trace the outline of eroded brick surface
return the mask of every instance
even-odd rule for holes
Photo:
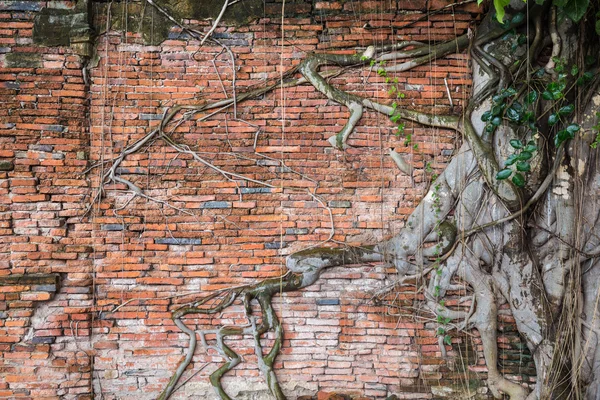
[[[147,45],[153,31],[145,28],[127,33],[110,29],[98,38],[98,65],[90,71],[90,86],[86,86],[82,72],[83,60],[67,47],[43,47],[32,43],[33,19],[43,7],[73,8],[74,2],[1,1],[0,12],[0,275],[61,273],[62,287],[53,297],[49,287],[26,290],[16,285],[0,287],[0,376],[0,398],[90,398],[93,392],[105,399],[156,398],[181,360],[188,338],[173,325],[169,311],[194,297],[171,296],[213,290],[282,274],[285,255],[328,239],[332,228],[327,205],[332,214],[335,240],[352,244],[373,243],[398,231],[427,188],[426,162],[439,174],[458,145],[454,133],[406,124],[414,142],[407,146],[387,118],[367,111],[349,141],[350,148],[341,153],[326,141],[345,124],[349,112],[306,85],[238,104],[236,121],[230,111],[200,122],[201,113],[182,123],[170,134],[220,168],[270,183],[273,188],[226,178],[158,140],[124,161],[117,172],[156,198],[195,214],[190,216],[151,200],[134,199],[119,185],[107,186],[107,196],[88,217],[81,218],[97,188],[102,167],[84,173],[92,164],[114,158],[126,146],[156,127],[166,108],[178,104],[198,104],[232,95],[231,68],[220,47],[204,46],[172,27],[162,44]],[[370,291],[395,279],[393,270],[381,265],[336,268],[325,273],[317,285],[276,299],[276,307],[284,323],[285,341],[274,368],[289,398],[341,392],[355,397],[382,398],[396,392],[401,398],[441,398],[466,386],[486,397],[485,370],[477,337],[455,332],[447,360],[441,356],[436,335],[437,322],[414,307],[421,296],[410,285],[380,304],[372,304]],[[238,90],[280,78],[280,71],[298,64],[308,51],[350,51],[353,47],[407,39],[428,42],[452,38],[465,32],[480,10],[473,4],[403,27],[423,15],[426,6],[434,10],[448,3],[441,1],[287,1],[285,23],[281,26],[281,2],[265,2],[263,17],[244,27],[218,27],[215,35],[236,53]],[[405,96],[398,104],[438,113],[459,113],[471,88],[468,57],[461,53],[396,76]],[[249,337],[230,343],[245,361],[223,380],[232,395],[266,397]],[[500,355],[505,373],[528,382],[533,370],[508,311],[501,311]],[[390,102],[389,83],[366,68],[332,79],[332,83],[351,92]],[[172,397],[177,398],[212,398],[207,376],[220,364],[219,355],[198,349],[187,375],[208,365]],[[236,305],[221,314],[189,319],[199,329],[212,329],[223,324],[246,324],[241,307]],[[413,180],[399,172],[386,153],[390,147],[405,155],[417,169]],[[106,13],[96,12],[95,27],[103,32]],[[191,21],[200,30],[208,31],[210,21]],[[106,5],[94,4],[95,11],[106,11]],[[445,81],[453,99],[450,108]],[[309,188],[321,201],[306,193]]]

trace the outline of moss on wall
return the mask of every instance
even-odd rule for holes
[[[114,30],[140,33],[145,44],[157,45],[168,38],[170,30],[175,24],[150,4],[146,2],[127,3],[122,2],[118,3],[95,3],[96,26],[105,26],[106,16],[110,15],[110,27]],[[217,18],[223,6],[223,0],[207,0],[199,2],[194,0],[155,0],[157,4],[176,20],[181,21],[188,19],[201,20]],[[226,25],[244,25],[264,15],[264,8],[262,0],[247,0],[233,4],[228,7],[221,21]]]
[[[42,66],[42,61],[41,54],[37,53],[13,52],[6,54],[5,63],[6,68],[37,68]]]

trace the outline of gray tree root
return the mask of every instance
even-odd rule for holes
[[[429,46],[410,41],[379,47],[370,47],[355,54],[310,54],[278,82],[224,100],[200,106],[175,106],[165,114],[159,127],[123,150],[103,175],[95,201],[101,200],[106,183],[119,183],[136,196],[147,196],[135,183],[117,175],[116,170],[125,158],[157,139],[230,179],[236,178],[267,186],[271,184],[217,168],[188,147],[175,141],[166,130],[203,111],[207,118],[242,101],[268,93],[274,89],[309,84],[326,97],[348,108],[349,118],[341,130],[328,137],[329,144],[342,151],[366,109],[431,127],[450,129],[462,134],[464,143],[412,213],[400,233],[369,248],[355,249],[312,248],[287,257],[288,272],[285,276],[216,292],[173,312],[174,324],[188,336],[188,350],[158,400],[168,400],[193,358],[199,333],[202,345],[219,353],[225,361],[209,378],[220,399],[230,399],[220,379],[243,360],[226,342],[233,336],[252,336],[259,368],[272,395],[279,400],[285,399],[273,368],[283,340],[283,329],[271,302],[277,293],[299,290],[313,284],[324,270],[339,265],[386,261],[395,267],[401,279],[424,279],[425,306],[434,316],[449,320],[444,327],[476,328],[481,338],[488,375],[488,386],[495,399],[507,396],[512,400],[557,399],[583,399],[584,385],[590,385],[586,399],[596,399],[600,389],[600,328],[598,310],[599,291],[597,262],[600,255],[600,235],[594,229],[599,224],[600,176],[596,152],[591,151],[597,119],[589,118],[600,104],[596,81],[590,86],[565,93],[567,99],[586,99],[582,138],[556,146],[552,145],[556,129],[536,120],[540,130],[535,135],[505,118],[499,128],[487,133],[480,115],[492,106],[492,97],[513,84],[517,89],[512,101],[521,104],[530,87],[535,60],[547,45],[568,62],[577,62],[573,29],[557,27],[555,9],[514,0],[507,12],[507,24],[499,25],[492,14],[486,16],[473,39],[466,34],[450,41]],[[385,72],[401,72],[470,47],[474,68],[474,91],[463,116],[439,115],[392,106],[343,91],[329,83],[328,78],[375,62],[395,60],[395,65],[385,65]],[[533,391],[503,377],[497,366],[497,300],[501,296],[509,305],[518,327],[536,363],[537,383]],[[540,155],[531,161],[532,167],[527,184],[521,189],[509,180],[496,178],[513,138],[535,141]],[[248,325],[197,332],[183,322],[186,315],[217,313],[236,302],[243,303]],[[456,278],[467,283],[472,304],[469,310],[445,306],[441,299],[456,286]],[[501,36],[512,30],[525,33],[529,48],[511,52]],[[556,106],[547,100],[536,103],[536,115],[546,116]],[[412,167],[397,153],[390,153],[400,170],[412,176]],[[553,61],[543,63],[552,74],[539,79],[538,87],[546,84],[556,77]],[[273,346],[266,352],[260,341],[266,332],[274,335]],[[261,317],[253,315],[251,302],[257,301]],[[593,189],[590,200],[583,201],[587,187]],[[209,345],[206,334],[215,334],[214,344]],[[556,126],[564,126],[575,120],[565,119]],[[519,12],[531,18],[512,18]],[[530,21],[534,31],[523,31]],[[340,68],[322,72],[324,66]],[[439,350],[444,354],[442,337]],[[382,290],[375,297],[386,295]]]

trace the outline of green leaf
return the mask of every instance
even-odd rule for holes
[[[576,76],[579,72],[579,69],[577,65],[573,65],[571,69],[571,74],[572,76]]]
[[[491,111],[492,113],[492,115],[496,116],[500,114],[502,111],[504,107],[499,105],[495,105],[497,106],[492,107]]]
[[[559,131],[555,137],[555,145],[557,146],[561,144],[563,142],[574,137],[574,133],[568,131],[567,129]]]
[[[546,100],[553,100],[553,96],[551,92],[549,91],[545,91],[542,93],[542,97]]]
[[[560,7],[562,7],[566,5],[569,0],[553,0],[553,5]]]
[[[508,166],[513,165],[519,159],[518,155],[514,154],[513,154],[509,156],[505,162],[505,168]]]
[[[497,173],[496,178],[498,180],[502,180],[507,179],[511,175],[513,171],[511,169],[507,168],[505,168]]]
[[[589,0],[568,0],[566,4],[562,8],[564,12],[569,18],[575,22],[579,22],[586,12],[589,5]]]
[[[556,91],[552,93],[553,99],[554,100],[558,100],[562,98],[564,96],[562,92],[560,91]]]
[[[447,335],[445,335],[443,341],[445,345],[451,345],[451,336]]]
[[[486,125],[485,131],[488,133],[492,133],[494,131],[495,127],[495,126],[491,124],[487,124],[489,125]]]
[[[529,172],[531,169],[530,163],[528,162],[518,162],[516,165],[517,171],[525,172]]]
[[[532,104],[537,100],[538,96],[538,92],[536,91],[532,91],[527,95],[525,100],[526,104]]]
[[[563,116],[571,114],[574,110],[574,106],[573,104],[569,104],[565,106],[560,108],[558,112],[559,114],[559,115]]]
[[[519,154],[518,159],[521,161],[526,161],[532,158],[533,156],[532,152],[524,151]]]
[[[529,111],[524,114],[523,119],[525,121],[535,121],[535,116],[534,112],[530,111]]]
[[[512,107],[508,109],[507,108],[506,115],[511,121],[518,122],[521,118],[521,114],[516,110]]]
[[[511,20],[511,24],[514,25],[521,23],[524,20],[525,16],[523,13],[516,13]]]
[[[548,124],[551,126],[555,125],[558,121],[558,117],[556,113],[555,115],[554,113],[550,115],[548,119]]]
[[[512,103],[511,108],[515,109],[516,111],[521,112],[523,110],[523,106],[518,102],[516,101]]]
[[[555,71],[560,73],[560,72],[564,71],[564,65],[563,65],[561,60],[556,57],[553,57],[556,61]]]
[[[580,130],[580,126],[577,124],[570,124],[566,129],[571,135],[572,133],[574,138],[574,133],[579,131]]]
[[[592,80],[593,78],[593,73],[589,71],[586,71],[583,75],[582,77],[584,81],[588,82]]]
[[[538,149],[536,145],[528,144],[523,150],[526,152],[532,153],[538,150]]]
[[[491,120],[491,124],[497,127],[498,126],[500,125],[502,120],[501,119],[501,118],[497,116],[495,117]]]
[[[562,139],[561,141],[559,134],[556,134],[554,138],[554,142],[556,147],[558,147],[563,141]]]
[[[519,45],[522,45],[526,43],[527,41],[527,36],[525,35],[519,35],[517,41]]]
[[[511,140],[509,141],[511,142],[509,142],[512,147],[516,149],[521,149],[523,147],[523,143],[519,140],[515,139]]]
[[[492,116],[490,109],[482,114],[481,119],[484,122],[486,122],[490,120]]]
[[[492,97],[492,101],[497,104],[502,102],[504,98],[502,95],[498,94]]]
[[[524,187],[525,185],[525,179],[523,175],[519,173],[517,173],[512,177],[512,181],[516,186],[520,187]]]
[[[505,14],[505,8],[509,3],[510,5],[510,0],[495,0],[493,1],[496,12],[496,17],[499,23],[503,23],[503,21]]]
[[[584,62],[586,67],[590,67],[594,65],[596,62],[596,57],[595,57],[592,55],[587,55],[586,57],[585,55]],[[596,15],[597,17],[599,16],[597,15]]]

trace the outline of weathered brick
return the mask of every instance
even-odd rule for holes
[[[210,201],[202,204],[202,208],[211,209],[222,209],[229,208],[233,207],[231,202],[223,201]]]
[[[186,238],[155,238],[154,241],[156,244],[177,245],[201,245],[202,243],[202,239]]]
[[[287,247],[288,243],[280,241],[275,241],[277,242],[273,242],[265,243],[265,249],[279,249]]]
[[[8,114],[0,118],[0,158],[12,164],[0,179],[0,278],[10,272],[22,279],[0,280],[0,350],[5,368],[20,368],[4,374],[27,390],[0,384],[0,397],[56,398],[88,396],[93,383],[117,399],[159,394],[182,356],[188,339],[173,323],[171,311],[216,290],[281,276],[286,272],[283,256],[328,240],[332,226],[326,204],[333,214],[334,240],[364,245],[363,238],[381,238],[383,228],[396,233],[425,187],[417,173],[414,183],[396,172],[394,165],[378,151],[385,142],[406,153],[412,152],[394,137],[391,122],[366,112],[350,138],[347,151],[333,150],[325,140],[347,123],[347,110],[305,85],[238,103],[237,120],[222,113],[203,121],[204,111],[183,122],[168,135],[221,169],[269,183],[269,188],[229,175],[230,180],[159,139],[123,159],[114,174],[132,182],[158,202],[132,195],[125,184],[105,185],[105,196],[85,219],[81,216],[98,189],[98,179],[110,164],[96,164],[111,159],[149,132],[170,105],[202,104],[231,95],[231,67],[218,46],[199,46],[199,42],[175,27],[160,45],[144,45],[143,29],[123,35],[110,32],[98,38],[99,64],[89,70],[89,88],[82,77],[83,60],[68,48],[41,47],[32,42],[31,24],[42,5],[69,11],[76,3],[0,2],[0,53],[14,66],[23,52],[22,67],[0,72]],[[325,272],[315,286],[273,297],[276,310],[284,326],[284,343],[274,369],[282,382],[301,381],[320,398],[337,391],[383,399],[393,391],[407,398],[432,396],[428,384],[440,385],[457,377],[437,348],[436,324],[417,322],[388,314],[388,308],[371,304],[369,289],[379,287],[384,278],[394,279],[394,269],[371,265],[341,267]],[[280,72],[300,62],[307,52],[331,49],[347,54],[371,43],[375,31],[378,44],[391,38],[442,41],[464,32],[478,9],[461,7],[457,13],[439,13],[407,30],[401,26],[450,1],[348,1],[288,2],[281,44],[281,2],[261,2],[260,22],[235,27],[222,20],[214,36],[231,47],[235,54],[239,90],[280,79]],[[441,114],[451,112],[442,78],[446,76],[456,106],[461,107],[470,88],[468,54],[438,59],[434,69],[425,66],[397,77],[414,107]],[[412,156],[416,165],[432,158],[437,173],[455,146],[455,133],[409,126],[422,154]],[[249,392],[264,381],[257,368],[251,338],[225,338],[245,360],[230,374]],[[499,318],[503,328],[501,366],[506,373],[520,374],[527,367],[510,364],[527,360],[508,312]],[[387,101],[384,78],[351,71],[331,81],[342,89]],[[215,329],[224,325],[242,326],[248,323],[238,302],[221,313],[185,317],[195,329]],[[456,337],[449,353],[473,354],[478,337]],[[36,271],[52,271],[64,275],[63,283],[26,277]],[[418,296],[412,291],[395,293],[390,302],[412,306]],[[94,383],[86,354],[93,319]],[[469,369],[485,374],[480,355],[476,352]],[[189,382],[181,396],[205,397]],[[198,362],[222,362],[210,354],[195,354]],[[207,32],[210,19],[191,22]],[[31,327],[34,338],[21,346]],[[202,371],[193,382],[208,382]],[[99,11],[97,27],[106,25]],[[127,15],[142,15],[139,7]],[[466,350],[465,339],[476,343]],[[130,1],[124,7],[141,5]]]
[[[351,208],[352,206],[351,202],[349,201],[331,201],[328,203],[329,207],[336,208]]]
[[[102,224],[101,226],[101,230],[108,231],[121,231],[125,230],[125,226],[122,224]]]

